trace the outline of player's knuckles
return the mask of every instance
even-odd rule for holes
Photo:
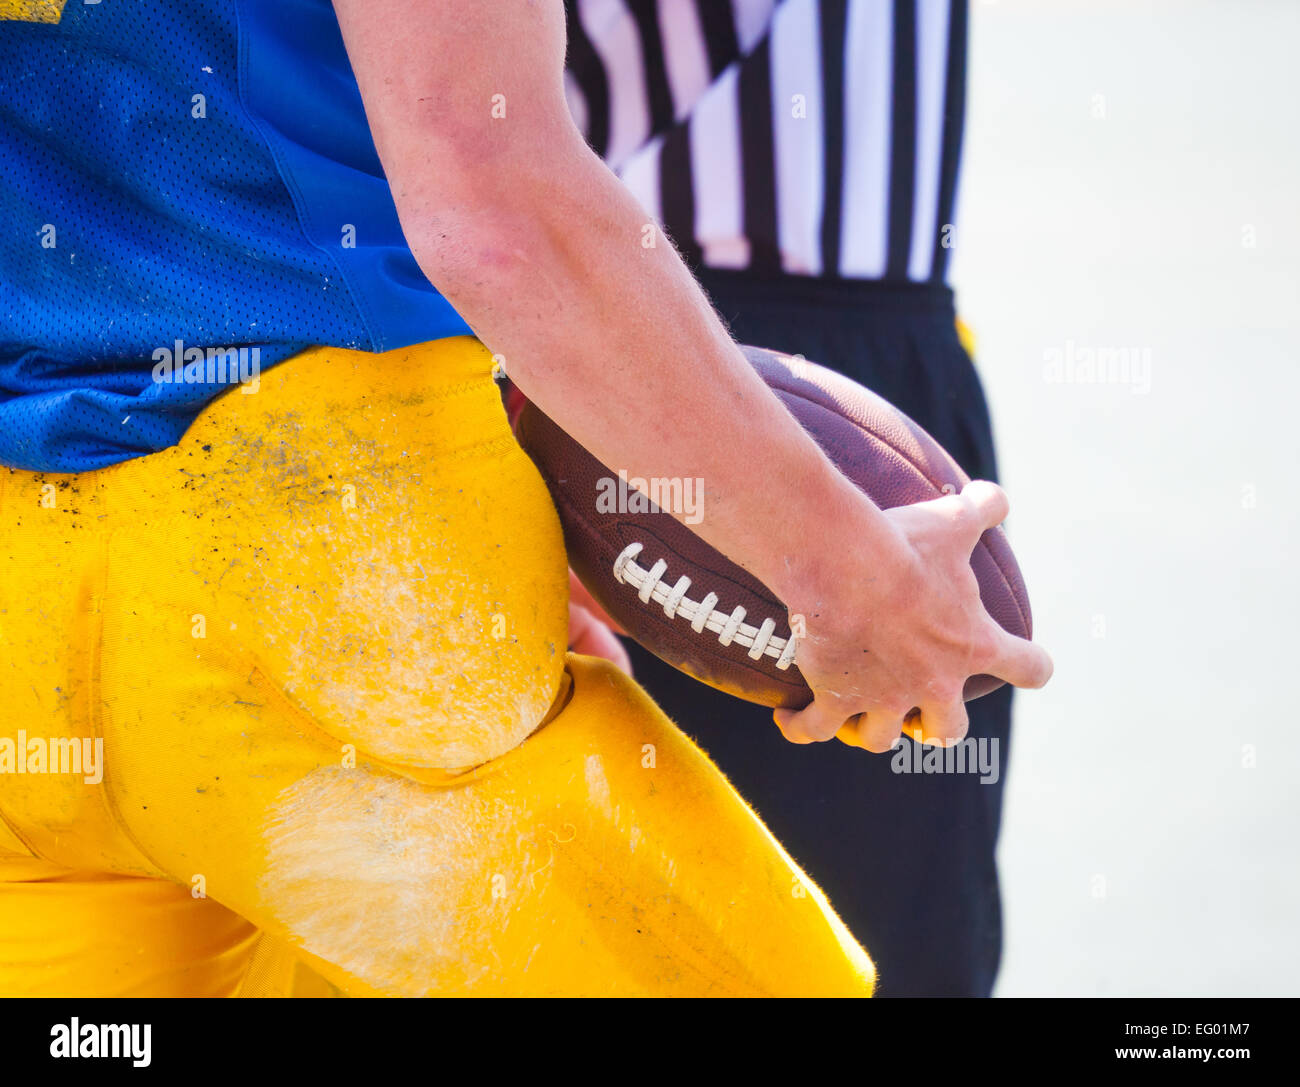
[[[969,721],[959,716],[942,716],[938,715],[928,721],[923,713],[919,727],[927,740],[935,740],[946,743],[958,742],[965,737],[969,730]]]
[[[787,738],[793,742],[806,744],[820,742],[830,739],[843,724],[846,718],[829,712],[818,702],[814,702],[809,707],[787,718],[781,729]]]
[[[874,754],[883,754],[888,752],[894,748],[901,733],[898,733],[887,739],[865,740],[856,745],[868,752]]]
[[[927,684],[925,690],[925,703],[932,706],[947,706],[960,705],[967,676],[958,677],[954,674],[944,679],[936,679]]]
[[[813,742],[824,742],[834,737],[844,723],[847,718],[843,716],[825,716],[818,719],[808,725],[806,732],[807,737]]]
[[[918,688],[914,688],[909,691],[899,691],[876,703],[871,711],[877,721],[886,720],[900,724],[916,705],[919,700],[917,696]]]
[[[894,748],[902,735],[902,718],[890,718],[888,722],[878,719],[873,725],[868,714],[867,723],[859,729],[860,745],[867,750],[878,754],[886,752]]]
[[[775,725],[782,735],[787,741],[794,742],[792,732],[793,728],[792,719],[794,715],[789,711],[776,708],[773,712],[773,720]]]
[[[803,716],[803,731],[808,738],[817,744],[830,739],[849,721],[853,719],[853,713],[838,706],[819,706],[814,702],[810,710],[806,710]]]

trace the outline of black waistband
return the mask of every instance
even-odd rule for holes
[[[953,291],[940,283],[903,283],[855,279],[836,279],[797,275],[764,276],[745,271],[706,268],[696,268],[696,276],[705,290],[719,302],[732,299],[772,306],[877,308],[881,310],[946,316],[955,315]]]

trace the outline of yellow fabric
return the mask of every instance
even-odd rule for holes
[[[956,327],[960,343],[967,353],[973,358],[976,354],[976,340],[974,332],[970,325],[961,318],[956,317]]]
[[[67,0],[0,0],[0,21],[20,21],[42,23],[58,23]]]
[[[17,863],[0,860],[0,996],[100,995],[141,996],[236,995],[247,976],[249,963],[259,939],[255,926],[214,901],[193,898],[189,889],[164,880],[75,871],[37,859]]]
[[[0,814],[17,846],[0,853],[0,993],[270,995],[292,992],[375,994],[868,994],[872,965],[822,898],[711,763],[631,681],[603,662],[566,655],[566,565],[559,525],[538,474],[510,436],[484,348],[460,338],[380,355],[315,348],[263,374],[256,392],[230,391],[207,408],[178,447],[81,477],[0,471],[0,698],[9,723],[0,736],[103,740],[103,781],[72,773],[0,773]]]
[[[9,827],[0,818],[0,864],[11,857],[28,857],[32,856],[31,852]]]

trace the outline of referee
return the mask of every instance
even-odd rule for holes
[[[997,479],[990,420],[978,375],[958,336],[953,296],[947,282],[964,111],[967,11],[965,0],[568,0],[568,83],[570,106],[593,148],[615,169],[679,247],[739,341],[803,355],[842,372],[884,396],[925,427],[974,478]],[[871,756],[835,743],[790,746],[771,725],[770,712],[712,690],[631,645],[635,674],[669,715],[707,750],[802,866],[813,876],[878,963],[881,995],[990,995],[1001,954],[1001,915],[995,856],[1010,731],[1010,686],[970,704],[970,738],[998,739],[999,773],[987,774],[895,774],[893,756]]]

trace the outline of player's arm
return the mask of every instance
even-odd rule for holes
[[[968,556],[980,532],[1005,517],[1006,499],[993,485],[885,515],[840,475],[744,360],[679,257],[623,186],[588,149],[570,118],[563,92],[564,18],[561,0],[333,0],[407,240],[427,277],[448,297],[528,397],[603,462],[642,477],[704,477],[706,518],[694,530],[773,589],[808,624],[798,663],[817,699],[806,711],[778,719],[791,739],[828,739],[852,715],[869,713],[863,744],[881,751],[898,735],[907,708],[921,706],[927,735],[960,736],[966,727],[960,692],[966,676],[984,671],[1025,687],[1045,683],[1051,664],[1043,650],[1003,632],[980,605]]]

